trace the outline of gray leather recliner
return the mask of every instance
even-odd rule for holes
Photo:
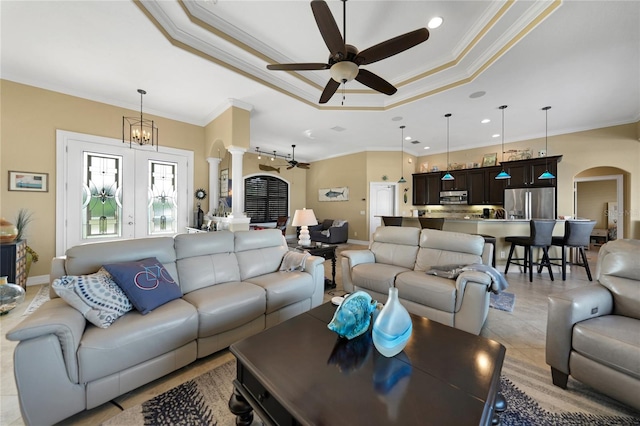
[[[569,375],[601,392],[630,406],[640,410],[640,307],[640,240],[614,240],[602,246],[598,256],[596,275],[598,283],[549,296],[549,303],[546,344],[546,361],[551,367],[553,384],[566,389]]]

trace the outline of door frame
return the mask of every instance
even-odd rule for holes
[[[394,196],[393,194],[394,201],[393,204],[393,215],[397,215],[400,210],[399,197],[398,190],[399,186],[397,182],[386,182],[384,181],[380,182],[369,182],[369,214],[367,218],[367,226],[368,232],[367,237],[367,241],[370,241],[371,236],[376,229],[371,229],[374,220],[373,197],[375,187],[380,186],[389,186],[393,187]]]
[[[581,182],[603,181],[612,180],[616,181],[616,196],[618,207],[617,233],[618,239],[624,238],[624,224],[625,218],[623,213],[624,211],[624,182],[622,173],[615,175],[607,175],[587,177],[574,177],[573,188],[574,197],[573,216],[575,218],[577,214],[578,190],[578,183]]]
[[[55,221],[56,225],[55,238],[55,255],[60,256],[64,255],[66,250],[66,241],[67,193],[66,171],[69,166],[69,159],[67,153],[67,147],[70,140],[75,140],[107,146],[122,146],[122,140],[56,129],[56,200],[55,211],[56,217]],[[168,147],[159,146],[158,152],[165,154],[179,155],[187,158],[187,184],[185,189],[186,193],[187,207],[186,205],[187,223],[189,223],[189,212],[192,212],[194,208],[194,197],[189,195],[194,193],[194,155],[193,151]],[[156,148],[146,145],[142,146],[136,146],[130,149],[156,152]]]

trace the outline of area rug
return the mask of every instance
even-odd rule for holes
[[[513,312],[514,307],[515,303],[515,294],[506,292],[501,292],[497,294],[490,292],[490,308],[496,309],[509,312]]]
[[[50,300],[49,295],[49,285],[43,285],[33,299],[27,308],[21,316],[27,316],[31,314],[43,304],[47,301]]]
[[[518,370],[529,368],[519,362],[512,365],[505,365],[501,379],[501,389],[508,402],[507,410],[501,415],[502,424],[507,426],[548,425],[618,425],[623,426],[640,425],[640,413],[636,413],[622,405],[596,393],[573,389],[553,391],[551,384],[539,383],[537,378],[528,373]],[[235,425],[235,418],[228,410],[228,401],[233,389],[232,382],[236,375],[235,359],[194,379],[180,385],[142,404],[126,410],[102,424],[105,426],[142,425],[156,426],[181,424],[188,425],[207,425],[230,426]],[[552,392],[542,401],[519,388],[515,383],[527,376],[528,388],[537,389],[536,395]],[[577,410],[573,412],[562,410],[561,406]],[[254,417],[254,425],[262,425],[261,421]],[[540,369],[534,369],[534,373],[540,375]],[[569,397],[569,403],[562,402]],[[512,378],[510,371],[515,371]]]

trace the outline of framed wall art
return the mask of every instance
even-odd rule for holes
[[[49,182],[48,177],[48,173],[27,172],[17,171],[8,171],[9,176],[8,180],[9,184],[9,191],[45,192],[48,192],[48,186]]]
[[[335,188],[329,188],[319,189],[319,201],[349,201],[349,187],[337,187]]]
[[[488,167],[495,166],[497,161],[497,153],[493,153],[489,154],[485,154],[483,158],[482,167]]]
[[[229,194],[229,170],[227,169],[222,169],[220,175],[220,197],[227,197]]]

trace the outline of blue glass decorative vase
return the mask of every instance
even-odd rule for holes
[[[389,296],[387,301],[383,308],[377,316],[374,322],[372,330],[372,337],[374,345],[381,354],[387,357],[392,357],[399,353],[403,350],[411,336],[412,330],[412,322],[409,313],[399,301],[397,288],[391,287],[389,290]]]
[[[365,333],[369,328],[371,321],[371,317],[377,306],[377,302],[373,300],[369,294],[363,291],[358,291],[347,296],[337,309],[331,321],[327,326],[331,330],[338,334],[339,336],[350,340]]]

